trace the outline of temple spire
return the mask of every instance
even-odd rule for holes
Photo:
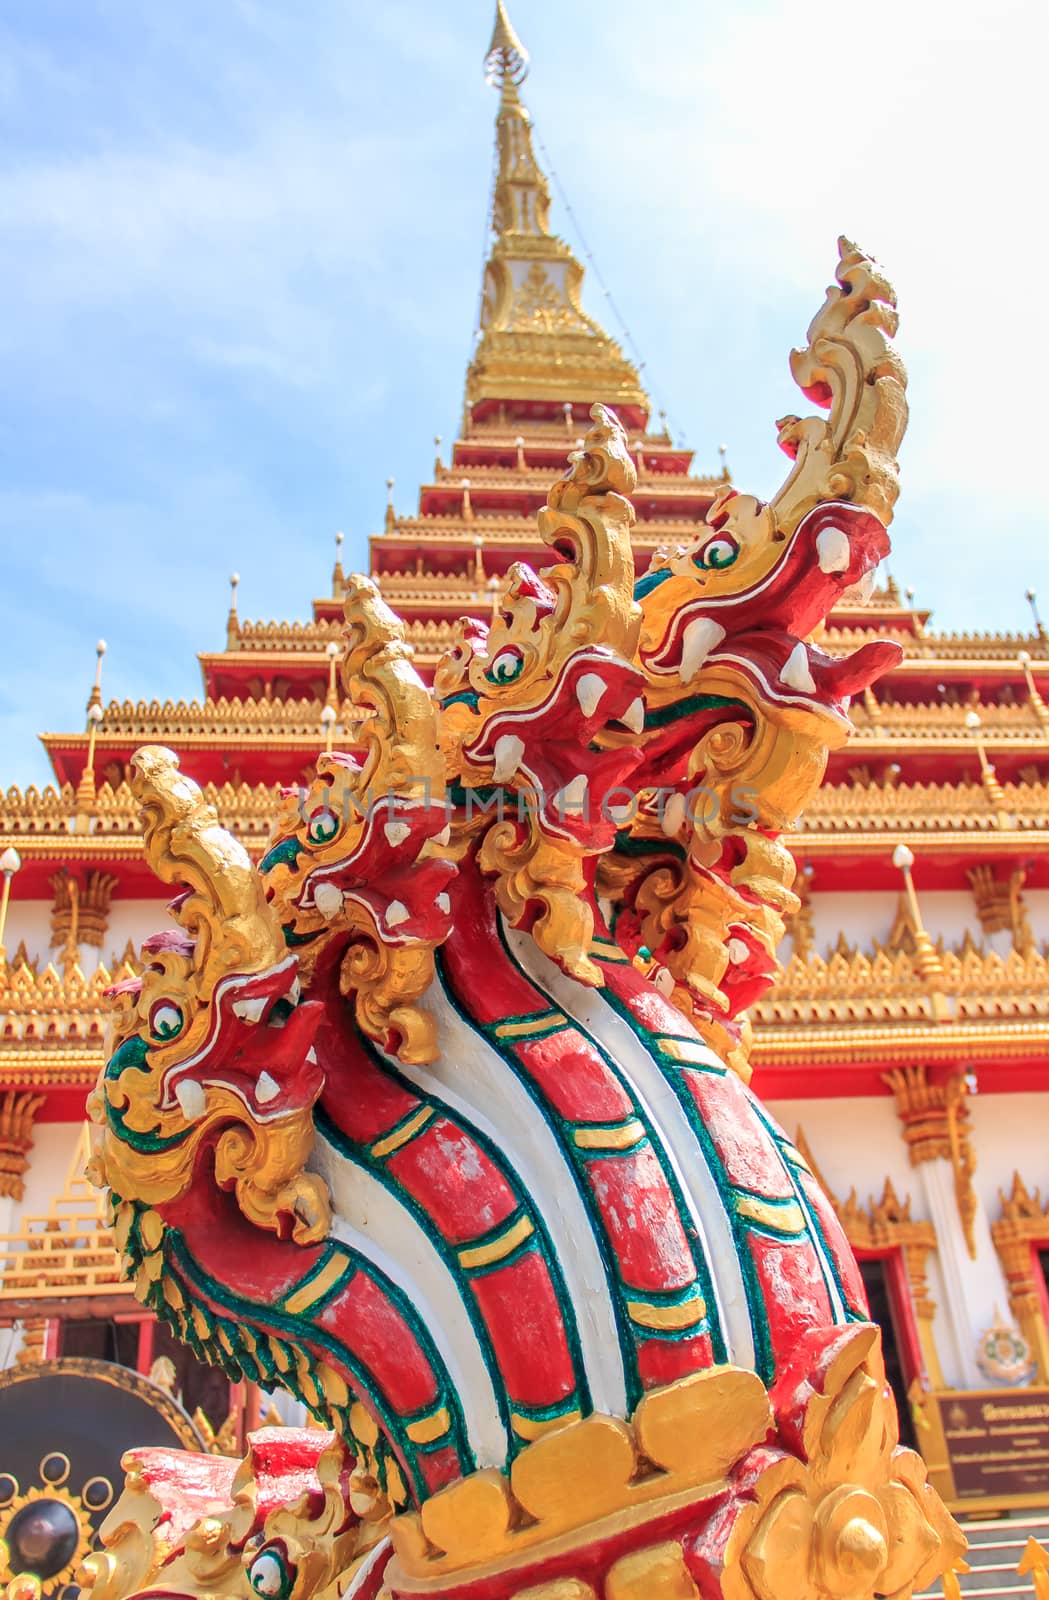
[[[485,62],[487,81],[505,91],[506,84],[519,85],[527,75],[530,59],[527,51],[513,27],[502,0],[497,0],[494,27]]]
[[[518,91],[528,71],[529,56],[513,27],[502,0],[497,0],[494,29],[485,59],[487,81],[500,91],[496,122],[497,163],[491,214],[493,240],[484,273],[480,341],[467,377],[467,401],[471,407],[489,400],[506,405],[524,399],[588,405],[595,400],[649,410],[637,372],[603,328],[581,309],[582,266],[568,246],[549,230],[550,192],[547,179],[534,154],[532,121]]]

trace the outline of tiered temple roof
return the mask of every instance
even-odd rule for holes
[[[983,898],[1012,903],[1014,953],[993,952],[979,936],[963,947],[926,950],[899,938],[892,947],[817,949],[800,913],[780,988],[754,1008],[755,1060],[765,1094],[790,1093],[799,1072],[853,1073],[873,1082],[884,1064],[980,1053],[983,1062],[1025,1064],[1044,1054],[1047,1012],[1030,994],[1046,988],[1045,956],[1023,935],[1022,892],[1049,887],[1049,639],[1040,625],[1032,635],[942,634],[890,578],[863,609],[852,605],[833,614],[820,643],[842,653],[873,635],[899,640],[901,665],[851,708],[856,737],[830,760],[826,783],[791,839],[806,897],[826,891],[900,890],[894,848],[912,848],[917,889],[973,892],[972,873],[983,872]],[[638,470],[634,548],[640,574],[656,550],[688,541],[731,480],[724,464],[713,472],[652,422],[639,374],[612,338],[581,308],[582,266],[548,224],[550,198],[513,68],[515,42],[496,37],[493,52],[503,51],[492,245],[485,272],[481,334],[467,376],[461,428],[408,513],[388,505],[384,525],[369,540],[369,572],[407,625],[419,669],[429,677],[460,615],[490,617],[513,561],[545,562],[534,516],[586,426],[592,401],[611,403],[628,429]],[[93,691],[86,730],[43,734],[56,785],[0,795],[0,849],[13,844],[22,858],[15,896],[50,901],[55,873],[112,878],[111,900],[164,898],[145,868],[126,773],[131,752],[144,741],[171,745],[252,854],[262,853],[279,784],[307,781],[325,739],[322,711],[333,707],[338,747],[353,745],[351,710],[337,698],[331,649],[341,635],[341,538],[329,593],[313,601],[307,621],[242,621],[233,595],[223,648],[202,653],[203,700],[104,704]],[[0,1092],[20,1086],[81,1100],[103,1059],[102,987],[125,956],[103,946],[103,966],[86,979],[72,950],[52,965],[14,955],[0,961]]]

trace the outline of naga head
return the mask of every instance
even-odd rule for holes
[[[302,1001],[298,970],[256,870],[242,845],[223,828],[196,784],[181,774],[176,754],[162,747],[143,747],[132,757],[130,783],[141,806],[146,857],[155,874],[178,891],[168,910],[176,926],[147,939],[142,946],[142,977],[126,980],[110,992],[115,1003],[115,1049],[90,1100],[89,1112],[98,1126],[94,1174],[117,1195],[154,1205],[178,1199],[190,1189],[201,1163],[211,1164],[219,1187],[233,1188],[243,1212],[265,1228],[303,1240],[323,1234],[328,1220],[326,1198],[317,1182],[300,1171],[312,1138],[311,1109],[321,1086],[312,1048],[321,1008]]]
[[[544,950],[573,976],[593,982],[594,970],[586,952],[593,926],[581,898],[587,862],[609,847],[619,826],[613,800],[641,760],[645,679],[636,657],[641,614],[633,596],[634,566],[629,534],[635,515],[627,497],[637,482],[622,425],[604,405],[593,405],[593,425],[539,515],[539,532],[555,559],[538,573],[521,562],[510,568],[508,587],[490,628],[464,622],[455,645],[438,666],[434,684],[441,714],[441,735],[453,782],[466,803],[459,821],[468,833],[482,792],[499,813],[481,851],[482,865],[497,875],[501,906],[515,924],[531,927]]]
[[[434,1050],[430,1020],[412,1003],[431,982],[434,951],[451,929],[448,885],[456,866],[449,854],[445,762],[438,745],[437,712],[431,695],[412,665],[403,627],[368,578],[352,576],[346,586],[343,680],[356,719],[354,751],[320,755],[315,780],[305,788],[288,790],[273,838],[261,864],[267,901],[304,974],[319,992],[326,984],[355,999],[357,1023],[367,1036],[413,1060],[431,1059]]]
[[[893,291],[872,262],[842,239],[837,279],[790,364],[800,387],[828,416],[781,420],[778,441],[794,463],[786,482],[767,503],[729,489],[712,505],[705,527],[687,544],[658,554],[634,591],[643,612],[637,658],[646,678],[644,759],[638,774],[641,802],[598,874],[626,946],[650,951],[660,977],[717,1048],[743,1066],[746,1026],[734,1020],[774,979],[784,916],[796,909],[793,860],[775,837],[791,828],[823,777],[828,754],[850,736],[849,702],[900,658],[896,643],[874,640],[847,654],[829,653],[817,641],[834,606],[868,599],[877,567],[889,551],[887,528],[898,487],[895,454],[906,424],[905,372],[889,340],[897,327]]]

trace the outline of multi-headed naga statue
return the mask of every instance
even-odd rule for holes
[[[904,1599],[959,1563],[964,1543],[913,1452],[897,1448],[896,1418],[857,1266],[819,1183],[747,1085],[745,1009],[772,979],[795,867],[777,835],[791,826],[849,731],[848,701],[897,659],[891,643],[832,657],[811,641],[834,604],[866,585],[885,554],[906,408],[892,292],[872,262],[844,243],[836,281],[792,370],[822,416],[778,424],[793,470],[770,503],[726,492],[689,545],[661,553],[637,583],[631,546],[633,467],[618,420],[604,407],[538,519],[552,559],[539,573],[517,565],[491,627],[465,621],[429,689],[414,669],[402,626],[364,577],[346,587],[343,680],[356,713],[351,751],[322,756],[308,790],[291,790],[257,869],[164,748],[142,748],[132,762],[152,869],[175,888],[174,928],[144,942],[142,980],[119,985],[116,1048],[93,1098],[96,1181],[110,1188],[115,1233],[139,1295],[209,1362],[302,1399],[323,1430],[262,1430],[244,1463],[134,1451],[128,1488],[79,1580],[100,1600],[147,1595],[572,1600]]]

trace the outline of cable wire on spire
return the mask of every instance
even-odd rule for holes
[[[605,280],[583,233],[581,226],[541,137],[533,117],[531,121],[531,130],[546,171],[556,190],[559,202],[574,228],[581,251],[621,332],[623,340],[636,364],[639,375],[646,372],[647,364],[637,343]],[[660,414],[667,416],[671,430],[683,444],[687,444],[687,437],[684,431],[676,426],[675,419],[663,410]]]

